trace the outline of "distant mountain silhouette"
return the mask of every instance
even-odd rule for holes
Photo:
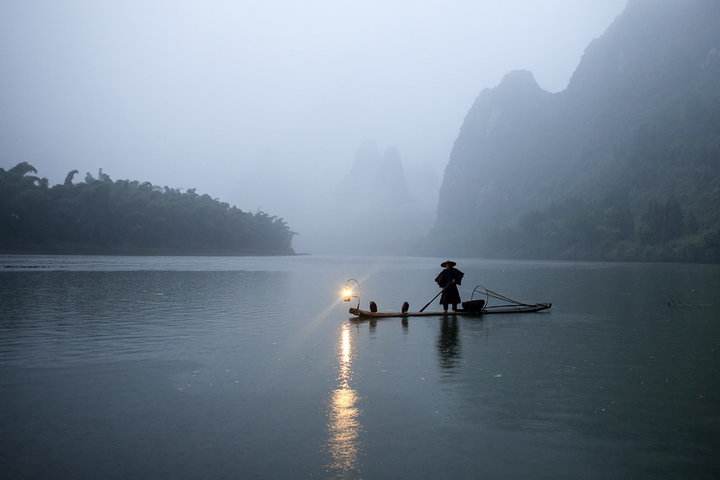
[[[329,219],[318,224],[321,234],[315,233],[314,243],[319,251],[333,253],[370,254],[405,254],[416,249],[429,228],[427,219],[431,217],[431,213],[423,210],[418,201],[410,195],[404,168],[399,150],[391,146],[381,150],[374,141],[367,141],[356,150],[351,170],[338,184],[333,197],[322,214]]]
[[[360,189],[366,194],[355,198],[349,208],[357,207],[364,210],[368,207],[381,206],[392,209],[403,209],[410,200],[406,179],[399,151],[394,147],[390,146],[381,154],[379,148],[375,142],[369,141],[363,144],[357,149],[351,170],[340,186],[339,191],[343,194]]]
[[[589,45],[566,90],[555,94],[542,91],[529,71],[510,72],[497,87],[482,92],[468,113],[451,154],[440,192],[437,220],[427,242],[427,252],[461,255],[536,258],[720,261],[720,3],[716,0],[632,0],[605,33]]]

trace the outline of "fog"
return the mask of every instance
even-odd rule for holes
[[[0,167],[27,160],[52,182],[61,182],[70,169],[94,172],[100,167],[113,178],[145,179],[157,184],[198,190],[252,211],[260,209],[285,218],[299,234],[294,241],[297,252],[341,251],[339,231],[362,235],[345,227],[362,223],[363,206],[378,218],[377,205],[365,202],[369,179],[355,185],[350,176],[356,153],[363,145],[398,153],[405,175],[413,236],[432,226],[437,193],[448,156],[467,110],[482,89],[496,85],[509,70],[530,69],[544,90],[563,90],[589,41],[600,35],[623,8],[626,0],[424,1],[212,1],[127,1],[121,2],[4,0],[0,5]],[[357,250],[375,250],[370,243]]]

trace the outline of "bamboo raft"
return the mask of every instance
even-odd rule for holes
[[[373,312],[357,308],[350,308],[349,313],[359,318],[381,318],[404,317],[422,317],[445,316],[472,316],[476,317],[491,314],[505,314],[532,313],[550,309],[552,305],[551,303],[540,303],[538,304],[517,306],[511,305],[488,306],[479,311],[466,311],[462,310],[445,312],[441,311],[413,312]]]
[[[479,317],[490,314],[516,314],[540,312],[551,308],[553,303],[543,303],[529,304],[517,301],[481,286],[476,286],[469,302],[463,302],[463,307],[474,307],[462,309],[455,311],[417,311],[413,312],[409,311],[391,312],[373,311],[360,309],[359,306],[348,309],[350,314],[360,319],[427,317],[447,316],[449,317],[462,316]],[[477,291],[480,291],[486,295],[487,300],[472,300]],[[488,305],[490,298],[507,302],[500,305]]]

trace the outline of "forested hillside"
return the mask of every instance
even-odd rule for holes
[[[97,179],[87,173],[84,182],[74,183],[75,170],[69,173],[63,184],[50,186],[47,179],[38,177],[36,169],[30,164],[23,162],[8,170],[0,169],[0,252],[143,254],[293,254],[291,243],[293,233],[282,219],[261,212],[249,213],[205,195],[199,195],[192,189],[185,191],[128,180],[113,180],[101,171]]]
[[[440,195],[437,223],[430,237],[428,251],[493,257],[720,262],[720,3],[716,0],[630,0],[626,9],[600,38],[590,43],[566,90],[553,94],[543,91],[529,72],[512,72],[498,87],[483,91],[469,112],[451,154]]]

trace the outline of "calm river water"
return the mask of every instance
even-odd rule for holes
[[[353,323],[337,293],[347,277],[360,279],[362,305],[373,299],[384,309],[397,310],[404,299],[417,309],[438,291],[433,283],[441,259],[407,258],[284,257],[280,258],[0,256],[0,469],[3,478],[189,478],[491,478],[719,478],[720,467],[720,266],[667,264],[622,264],[461,260],[458,267],[465,272],[464,297],[479,283],[527,302],[553,301],[554,309],[545,313],[451,320],[434,318]]]

